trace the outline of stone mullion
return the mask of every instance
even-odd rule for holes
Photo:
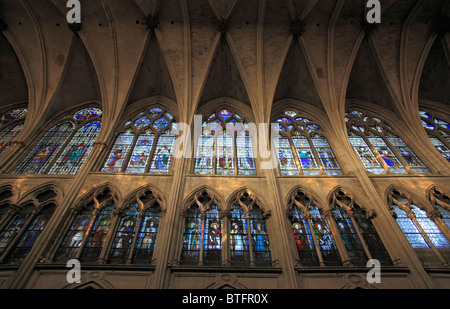
[[[317,239],[317,235],[310,229],[310,231],[314,244],[316,253],[318,257],[319,263],[321,267],[325,267],[326,266],[323,259]],[[303,217],[305,219],[306,219],[309,225],[309,227],[312,227],[313,225],[311,218],[311,214],[309,213],[305,213]]]
[[[4,217],[0,220],[0,231],[2,231],[8,224],[12,219],[20,210],[19,206],[11,205],[10,206],[7,212]]]
[[[138,221],[135,228],[136,228],[133,238],[132,244],[131,245],[130,250],[126,263],[128,265],[132,264],[135,247],[140,231],[140,230],[144,216],[145,217],[146,212],[145,208],[144,210],[141,210],[138,217]]]

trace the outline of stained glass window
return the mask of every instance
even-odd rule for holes
[[[183,242],[181,258],[181,263],[185,265],[199,265],[201,242],[201,235],[202,227],[203,223],[201,217],[201,212],[198,206],[192,206],[187,213],[185,221],[185,228],[183,236]]]
[[[23,127],[23,123],[18,123],[20,124],[12,124],[4,128],[0,131],[0,155],[4,153],[4,152],[10,145],[11,140],[20,132]]]
[[[151,208],[147,209],[146,208],[144,216],[141,218],[141,222],[139,232],[134,248],[133,254],[132,263],[137,264],[149,264],[152,262],[152,258],[155,247],[157,236],[159,230],[160,222],[159,210],[156,206]]]
[[[202,175],[212,174],[223,175],[256,175],[256,169],[254,155],[252,138],[249,131],[249,127],[243,118],[229,109],[223,108],[209,116],[202,126],[202,133],[197,138],[197,145],[195,153],[195,160],[194,173]]]
[[[15,245],[13,250],[9,253],[7,258],[6,263],[11,264],[20,264],[27,255],[35,243],[50,219],[56,207],[53,203],[45,206],[33,219]]]
[[[239,205],[234,205],[231,211],[230,228],[230,257],[231,265],[236,266],[250,266],[250,259],[249,240],[247,230],[247,221],[245,218],[245,213]]]
[[[107,172],[144,173],[165,174],[169,173],[172,161],[172,156],[176,135],[172,134],[172,129],[176,129],[176,123],[174,117],[169,113],[158,107],[154,107],[148,111],[142,112],[127,121],[122,128],[122,132],[118,135],[101,171]]]
[[[394,216],[401,229],[413,248],[431,248],[432,246],[438,249],[446,249],[450,248],[450,242],[439,229],[433,220],[428,216],[426,211],[415,205],[413,201],[404,194],[394,190],[391,190],[389,198],[390,205],[394,212]]]
[[[30,203],[26,204],[13,213],[4,227],[0,232],[0,263],[13,264],[20,264],[29,252],[38,239],[41,233],[50,219],[57,205],[49,200],[57,195],[53,190],[47,190],[45,191],[40,191],[32,197],[41,204],[37,205]]]
[[[49,174],[75,175],[80,168],[81,168],[88,156],[99,133],[101,126],[101,122],[95,121],[87,124],[77,130],[66,147],[56,160],[49,172]]]
[[[392,262],[370,218],[368,218],[366,211],[356,205],[353,198],[339,190],[334,192],[333,197],[333,207],[331,212],[341,239],[344,245],[350,261],[352,265],[359,266],[365,266],[368,260],[376,259],[384,266],[391,266]]]
[[[436,115],[432,111],[426,110],[422,108],[419,112],[421,119],[422,124],[426,131],[432,144],[447,161],[450,162],[450,126],[449,122],[442,120],[443,116]]]
[[[342,265],[339,254],[330,229],[326,219],[322,217],[319,208],[312,203],[311,199],[307,197],[301,192],[297,192],[293,198],[293,205],[290,209],[289,214],[295,242],[298,251],[300,263],[304,266],[317,266],[321,265],[332,266]]]
[[[281,175],[339,175],[343,174],[341,169],[330,146],[326,137],[324,136],[320,125],[309,119],[304,117],[300,117],[298,113],[294,111],[287,111],[283,114],[278,116],[273,122],[279,125],[279,138],[275,143],[278,156],[280,171]]]
[[[88,156],[99,133],[101,126],[101,111],[96,108],[85,108],[75,113],[69,121],[64,121],[54,126],[47,131],[27,156],[22,161],[14,171],[15,174],[37,174],[46,173],[50,174],[73,175],[77,173],[84,163]]]
[[[222,261],[222,221],[220,218],[220,212],[217,205],[212,205],[209,211],[206,212],[206,216],[204,228],[205,228],[204,235],[204,248],[203,252],[204,256],[203,260],[205,265],[221,265]]]
[[[258,206],[254,206],[248,213],[248,222],[250,229],[251,239],[253,251],[253,261],[255,266],[270,266],[272,262],[271,257],[270,245],[268,233],[265,220],[261,211]]]
[[[410,174],[414,173],[423,174],[431,173],[423,163],[412,151],[400,137],[396,135],[392,128],[386,123],[378,118],[354,109],[345,114],[348,136],[351,144],[369,173],[374,175],[391,174]]]
[[[13,173],[16,174],[39,174],[44,172],[52,160],[60,150],[71,133],[74,127],[73,123],[69,122],[64,122],[53,127],[48,131],[45,134],[34,148],[20,164]]]

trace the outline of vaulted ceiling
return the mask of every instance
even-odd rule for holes
[[[31,115],[46,120],[56,112],[68,109],[91,100],[101,102],[106,123],[114,123],[130,104],[147,96],[162,95],[177,103],[180,121],[189,121],[199,106],[221,96],[231,97],[251,106],[258,121],[267,121],[274,106],[278,101],[288,98],[300,101],[324,111],[331,117],[343,113],[347,98],[366,100],[396,112],[402,117],[417,108],[419,96],[448,104],[450,72],[450,38],[448,27],[450,4],[445,0],[381,0],[382,24],[366,24],[364,1],[356,0],[99,0],[81,0],[82,25],[80,29],[68,28],[66,0],[0,0],[0,16],[2,33],[0,37],[0,107],[27,100]]]

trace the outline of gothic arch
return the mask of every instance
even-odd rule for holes
[[[408,199],[420,208],[426,212],[433,211],[433,209],[427,201],[423,198],[419,196],[415,193],[412,193],[408,190],[403,188],[402,186],[396,185],[391,184],[385,191],[385,201],[387,201],[387,206],[390,211],[391,209],[391,194],[395,191],[396,191],[408,198]]]
[[[246,211],[252,210],[255,205],[256,205],[260,208],[262,213],[266,215],[270,215],[271,210],[269,209],[259,193],[252,189],[246,186],[244,186],[232,192],[228,198],[226,203],[227,207],[227,210],[231,210],[233,206],[237,203]],[[248,203],[241,201],[241,199],[246,199]]]
[[[151,194],[154,198],[151,204],[157,203],[161,210],[166,210],[166,203],[167,197],[163,194],[162,194],[160,189],[153,185],[147,184],[149,185],[144,185],[134,190],[125,197],[121,203],[119,208],[123,210],[128,208],[131,203],[137,202],[143,206],[148,203],[143,203],[139,198],[147,193]]]
[[[301,185],[297,185],[291,189],[287,194],[284,199],[283,204],[285,208],[286,211],[290,211],[288,210],[294,205],[290,205],[292,197],[296,192],[300,191],[313,201],[313,202],[318,208],[323,210],[327,209],[326,205],[318,195],[313,191]]]
[[[117,205],[121,205],[122,198],[120,192],[113,183],[108,182],[103,184],[102,184],[90,189],[85,192],[83,192],[81,197],[80,197],[75,200],[73,208],[81,209],[85,207],[88,203],[92,202],[98,204],[96,197],[96,195],[106,194],[109,195],[106,199],[107,202],[114,201],[117,210]]]
[[[207,102],[197,109],[196,114],[202,115],[202,122],[213,113],[218,109],[223,108],[228,108],[234,112],[238,112],[240,116],[241,116],[245,119],[247,123],[255,122],[255,116],[253,112],[249,106],[242,102],[236,99],[229,97],[220,97]]]
[[[449,196],[447,192],[449,192],[449,190],[433,184],[428,187],[426,191],[426,196],[429,203],[433,206],[438,205],[448,210],[450,210],[450,204],[449,204],[435,196],[435,194],[439,194],[445,196],[448,200]]]
[[[11,182],[12,183],[6,183],[1,185],[0,188],[0,204],[7,203],[13,204],[17,204],[18,202],[21,198],[21,192],[19,188],[15,184]],[[5,192],[6,196],[4,197],[3,198]],[[10,196],[8,195],[11,194]]]
[[[54,182],[48,182],[48,183],[40,185],[24,193],[17,203],[18,205],[22,205],[27,203],[31,203],[36,206],[41,205],[41,199],[40,195],[47,194],[49,190],[52,191],[54,195],[50,194],[44,204],[53,203],[57,206],[62,200],[64,195],[62,187],[58,184]]]
[[[337,195],[342,193],[343,194],[351,199],[351,205],[357,204],[358,206],[369,214],[371,213],[375,213],[375,209],[373,207],[372,209],[368,208],[363,198],[355,193],[351,190],[346,187],[340,185],[336,185],[330,192],[327,196],[328,205],[328,209],[332,209],[334,204],[334,201]]]
[[[226,209],[225,205],[226,205],[225,201],[220,193],[219,193],[212,187],[208,185],[204,185],[202,186],[197,188],[191,192],[188,196],[183,199],[182,206],[182,212],[186,211],[194,204],[198,204],[198,199],[203,193],[207,193],[207,194],[211,199],[209,203],[207,204],[208,206],[215,202],[221,212],[222,212]]]

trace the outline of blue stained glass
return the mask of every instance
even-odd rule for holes
[[[354,115],[359,115],[357,116],[362,117],[363,115],[363,113],[359,111],[355,110],[353,110],[350,112]]]
[[[311,120],[306,118],[300,117],[298,118],[296,118],[295,121],[301,123],[306,123],[311,122]]]
[[[293,136],[292,141],[297,152],[303,173],[306,175],[320,175],[320,170],[317,164],[314,156],[311,149],[308,141],[306,137],[302,136]]]
[[[419,110],[419,113],[421,117],[426,117],[424,118],[432,119],[431,115],[428,113],[422,110]]]
[[[148,113],[149,114],[150,114],[152,118],[156,118],[159,114],[163,113],[163,110],[160,108],[153,108],[149,110]]]
[[[305,266],[319,266],[319,261],[316,250],[314,241],[312,238],[311,230],[307,220],[303,219],[303,211],[300,211],[296,205],[291,211],[292,217],[291,222],[293,230],[293,234],[299,255],[301,264]]]
[[[192,206],[187,213],[185,223],[185,231],[184,229],[182,248],[181,261],[180,261],[182,265],[198,265],[199,261],[201,241],[202,221],[201,216],[201,212],[197,206]]]
[[[396,148],[399,153],[400,153],[412,170],[420,174],[426,174],[431,172],[427,169],[427,168],[417,157],[411,150],[404,142],[401,138],[397,137],[388,137],[389,142],[390,141],[394,148]]]
[[[265,220],[263,218],[262,213],[256,205],[248,214],[249,220],[248,224],[249,224],[253,250],[253,254],[254,264],[257,266],[266,266],[271,264],[271,260],[270,243]]]
[[[422,120],[421,119],[422,123],[423,127],[424,127],[430,130],[434,130],[435,129],[434,125],[426,121]]]
[[[129,162],[126,171],[128,173],[145,173],[148,162],[148,159],[150,155],[153,144],[154,138],[155,136],[149,132],[145,132],[147,133],[140,134],[137,140],[134,148]]]
[[[134,133],[121,133],[117,138],[115,144],[111,150],[106,162],[102,170],[104,172],[121,172],[122,168],[135,136]]]
[[[133,262],[136,264],[149,264],[151,263],[160,223],[160,221],[158,209],[152,208],[145,211],[145,216],[142,220],[141,226],[139,232],[134,251],[134,255]]]
[[[278,140],[277,150],[278,152],[278,158],[280,167],[281,175],[299,175],[299,173],[294,157],[290,143],[288,138],[280,137]]]
[[[19,108],[17,109],[16,109],[9,111],[2,116],[2,120],[5,121],[12,121],[14,120],[26,118],[28,110],[27,108]]]
[[[436,205],[436,207],[440,213],[441,213],[443,222],[447,225],[448,228],[450,228],[450,210],[447,209],[438,205]]]
[[[169,125],[169,121],[166,118],[162,117],[158,119],[153,123],[153,127],[158,131],[159,131],[168,126]]]
[[[32,211],[34,207],[32,206],[26,206],[20,210],[13,218],[3,230],[0,234],[0,255],[2,255],[13,241],[19,233]]]
[[[232,116],[232,112],[226,109],[221,110],[218,114],[221,118],[222,117],[225,121]]]
[[[427,213],[415,205],[410,206],[416,217],[416,219],[428,237],[436,248],[441,249],[446,249],[450,248],[450,243],[448,239],[444,236],[436,225],[427,215]]]
[[[234,205],[231,211],[230,226],[230,260],[232,266],[248,266],[250,261],[249,250],[249,243],[247,229],[247,221],[245,218],[245,212],[241,210],[240,205]]]
[[[38,174],[43,172],[53,158],[58,152],[69,136],[72,131],[74,126],[71,122],[65,122],[55,126],[48,130],[38,143],[16,169],[13,173],[16,174]]]
[[[324,170],[327,175],[339,175],[343,174],[343,173],[326,138],[321,136],[316,135],[311,139],[320,159]]]
[[[134,235],[136,231],[136,227],[138,223],[138,218],[140,210],[138,204],[134,203],[125,211],[124,215],[121,219],[115,235],[113,243],[112,243],[108,261],[111,264],[125,264],[127,262],[134,238]]]
[[[442,120],[436,118],[435,121],[437,124],[443,128],[448,129],[450,129],[450,124]]]
[[[414,249],[415,248],[429,248],[429,246],[422,235],[419,230],[411,219],[407,217],[407,215],[405,211],[401,209],[396,205],[391,205],[396,215],[396,220],[403,232],[406,237]]]
[[[151,121],[150,119],[145,116],[140,118],[135,121],[134,126],[138,129],[142,129],[150,125]]]
[[[450,161],[450,151],[439,139],[434,137],[430,137],[430,140],[435,147],[441,154],[445,158],[446,158],[449,163]]]
[[[35,217],[17,242],[12,251],[8,255],[6,262],[8,264],[20,264],[24,259],[30,251],[33,246],[46,226],[52,215],[55,209],[55,205],[52,204],[47,206]]]
[[[204,252],[203,250],[204,259],[203,260],[205,265],[213,265],[217,266],[221,265],[222,259],[222,221],[220,218],[220,212],[217,205],[211,205],[209,210],[206,213],[204,236]]]
[[[365,252],[355,229],[351,220],[347,215],[346,211],[339,207],[340,206],[336,206],[332,211],[338,228],[342,239],[345,245],[350,259],[353,264],[359,266],[365,266],[367,261],[367,256]]]
[[[102,111],[100,109],[96,108],[87,108],[79,111],[73,116],[76,120],[83,121],[94,119],[102,115]]]
[[[67,147],[54,164],[49,173],[52,174],[74,175],[81,168],[92,149],[93,144],[97,137],[101,127],[100,122],[92,122],[87,124],[78,130],[72,138]]]
[[[292,121],[291,119],[284,117],[280,118],[279,118],[275,120],[275,122],[280,123],[291,123]]]
[[[375,150],[384,161],[388,167],[389,170],[394,173],[399,174],[406,174],[407,172],[403,165],[400,162],[387,145],[382,138],[378,137],[369,137],[368,139],[373,146]]]
[[[320,127],[318,125],[314,125],[310,124],[312,125],[308,125],[307,124],[306,129],[308,132],[312,132],[315,131],[320,130]]]
[[[216,173],[223,175],[235,175],[234,165],[235,167],[234,148],[234,137],[226,134],[224,131],[223,135],[217,136],[217,143],[216,150],[217,154],[216,167]]]
[[[172,152],[175,141],[175,136],[168,134],[162,134],[159,138],[152,161],[149,173],[164,174],[168,173],[171,165],[172,157]]]

